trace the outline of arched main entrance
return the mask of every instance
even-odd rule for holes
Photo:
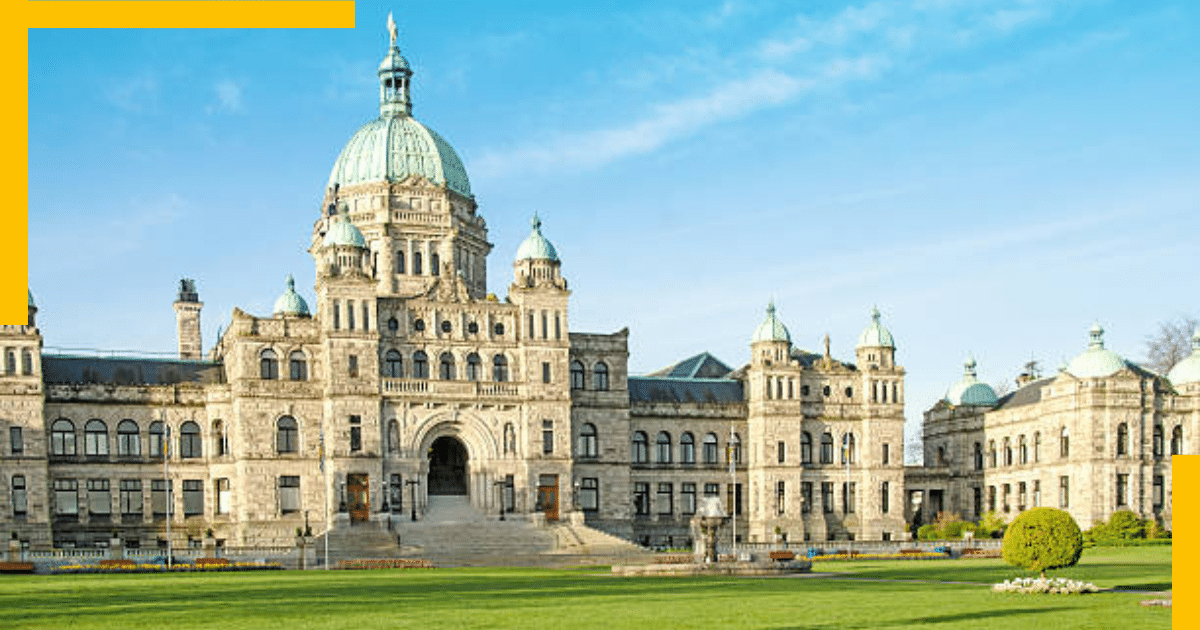
[[[467,495],[467,469],[468,453],[463,443],[454,437],[444,436],[434,440],[429,452],[429,471],[427,485],[429,495]]]

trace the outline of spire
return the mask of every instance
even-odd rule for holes
[[[1089,344],[1089,349],[1103,349],[1104,347],[1103,336],[1104,330],[1097,320],[1089,330],[1089,335],[1090,339]]]
[[[380,106],[381,116],[406,116],[412,114],[412,105],[410,95],[410,87],[412,72],[407,61],[401,53],[397,43],[398,35],[396,24],[390,12],[387,25],[390,39],[389,49],[378,70],[380,82]]]
[[[973,356],[974,355],[968,355],[968,359],[964,365],[964,376],[975,377],[977,376],[976,370],[977,364]]]

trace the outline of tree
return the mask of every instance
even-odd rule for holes
[[[1158,331],[1154,334],[1146,338],[1146,367],[1164,375],[1178,362],[1192,353],[1192,338],[1195,331],[1200,324],[1200,320],[1193,317],[1182,317],[1177,319],[1161,322]]]
[[[1003,539],[1002,551],[1004,560],[1011,565],[1040,572],[1043,581],[1047,570],[1074,566],[1080,558],[1083,546],[1082,532],[1069,513],[1053,508],[1040,507],[1028,510],[1022,513],[1008,526]]]

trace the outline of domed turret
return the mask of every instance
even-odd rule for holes
[[[858,339],[857,347],[877,347],[896,348],[893,337],[889,330],[881,325],[881,312],[876,308],[872,308],[871,315],[872,322],[868,325],[860,335]]]
[[[518,248],[514,264],[514,285],[526,288],[545,285],[566,289],[566,283],[561,276],[561,262],[553,245],[541,233],[541,220],[535,212],[531,221],[531,232]]]
[[[528,237],[520,244],[516,256],[515,261],[532,260],[543,260],[559,262],[558,254],[555,248],[541,233],[541,220],[535,212],[531,221],[532,230]]]
[[[766,317],[762,323],[756,328],[752,337],[752,343],[779,341],[791,344],[790,334],[788,330],[781,320],[777,317],[775,305],[772,300],[768,305],[766,311]]]
[[[954,406],[970,405],[975,406],[993,406],[998,402],[998,398],[993,388],[989,385],[979,380],[976,375],[976,363],[973,357],[969,357],[964,366],[964,374],[960,381],[951,387],[945,395],[945,401]]]
[[[1192,343],[1193,352],[1174,366],[1168,373],[1168,379],[1176,386],[1187,384],[1200,382],[1200,327],[1193,332]]]
[[[338,246],[345,246],[361,248],[366,248],[366,241],[361,231],[343,215],[337,215],[330,220],[329,228],[323,240],[323,247]]]
[[[307,303],[295,290],[293,277],[289,274],[287,278],[285,290],[274,303],[273,316],[304,317],[309,317],[311,316]]]
[[[1104,330],[1099,323],[1094,323],[1089,332],[1090,339],[1088,349],[1070,361],[1065,371],[1078,378],[1100,378],[1110,376],[1126,367],[1126,362],[1120,355],[1104,347],[1103,336]]]

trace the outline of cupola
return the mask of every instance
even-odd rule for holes
[[[307,303],[295,290],[293,277],[289,274],[286,281],[286,289],[277,299],[274,304],[273,312],[273,316],[298,317],[309,317],[311,316]]]

